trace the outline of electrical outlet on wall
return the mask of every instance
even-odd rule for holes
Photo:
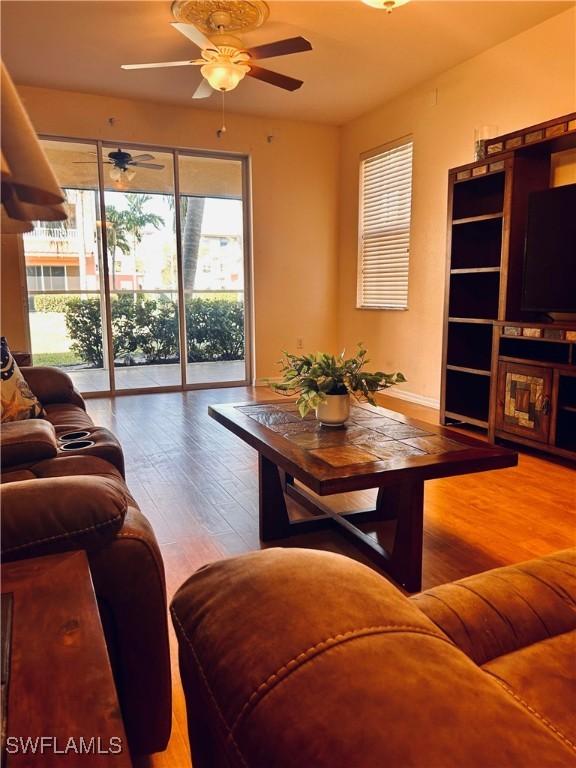
[[[298,350],[302,350],[303,348],[303,337],[297,337],[296,340],[296,349]]]

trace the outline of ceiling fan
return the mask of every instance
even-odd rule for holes
[[[130,182],[135,176],[135,168],[146,168],[156,170],[162,170],[165,165],[151,162],[155,159],[153,155],[147,153],[134,156],[120,148],[107,154],[108,160],[103,160],[103,164],[109,164],[113,166],[110,172],[110,178],[114,181],[119,181],[124,177]],[[75,164],[96,163],[97,159],[88,161],[74,161]]]
[[[191,98],[205,98],[211,95],[213,90],[224,92],[233,90],[246,75],[292,92],[303,86],[303,81],[254,65],[252,61],[312,50],[311,42],[300,36],[281,40],[245,49],[241,40],[229,31],[244,30],[260,25],[267,16],[268,10],[264,3],[259,3],[265,10],[256,22],[253,18],[247,24],[242,17],[244,8],[249,7],[248,11],[254,11],[255,1],[237,0],[233,2],[226,0],[210,4],[202,0],[192,0],[186,3],[173,3],[173,10],[178,17],[193,18],[195,23],[171,23],[173,27],[201,49],[201,58],[192,60],[139,64],[121,65],[125,70],[187,66],[200,66],[203,79]],[[199,13],[208,13],[203,19]],[[200,26],[208,31],[205,35]]]

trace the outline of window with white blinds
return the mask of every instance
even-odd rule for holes
[[[404,139],[361,156],[358,285],[357,307],[362,308],[389,309],[407,309],[410,238],[413,142],[411,138]]]

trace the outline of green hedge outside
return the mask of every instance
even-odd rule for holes
[[[49,295],[34,295],[33,299],[35,312],[47,312],[64,313],[70,299],[65,295],[47,294]]]
[[[111,299],[111,316],[115,360],[122,361],[126,364],[179,362],[177,303],[164,296],[155,297],[139,294],[123,294]],[[244,359],[244,304],[223,299],[194,298],[187,298],[185,307],[187,330],[187,362],[231,361]],[[81,359],[95,367],[103,367],[103,352],[100,307],[99,299],[95,297],[84,298],[73,297],[67,299],[64,311],[67,330],[71,340],[71,350]]]

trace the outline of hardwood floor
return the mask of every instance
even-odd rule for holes
[[[169,598],[188,576],[207,562],[261,548],[258,536],[257,453],[206,415],[209,404],[272,398],[267,389],[233,388],[190,392],[91,399],[86,402],[93,420],[117,433],[125,451],[128,486],[154,527],[164,558]],[[576,544],[576,474],[572,468],[529,454],[522,454],[516,468],[431,481],[425,484],[424,589],[487,569],[528,559]],[[171,638],[174,706],[172,735],[168,750],[136,764],[153,768],[189,768],[191,764],[188,746],[185,706],[177,668],[177,647],[173,632]],[[357,556],[354,550],[335,534],[325,532],[290,541],[290,546],[308,546]],[[384,396],[380,400],[387,407],[432,423],[438,423],[438,411]],[[376,495],[371,491],[334,497],[334,507],[366,506]]]

